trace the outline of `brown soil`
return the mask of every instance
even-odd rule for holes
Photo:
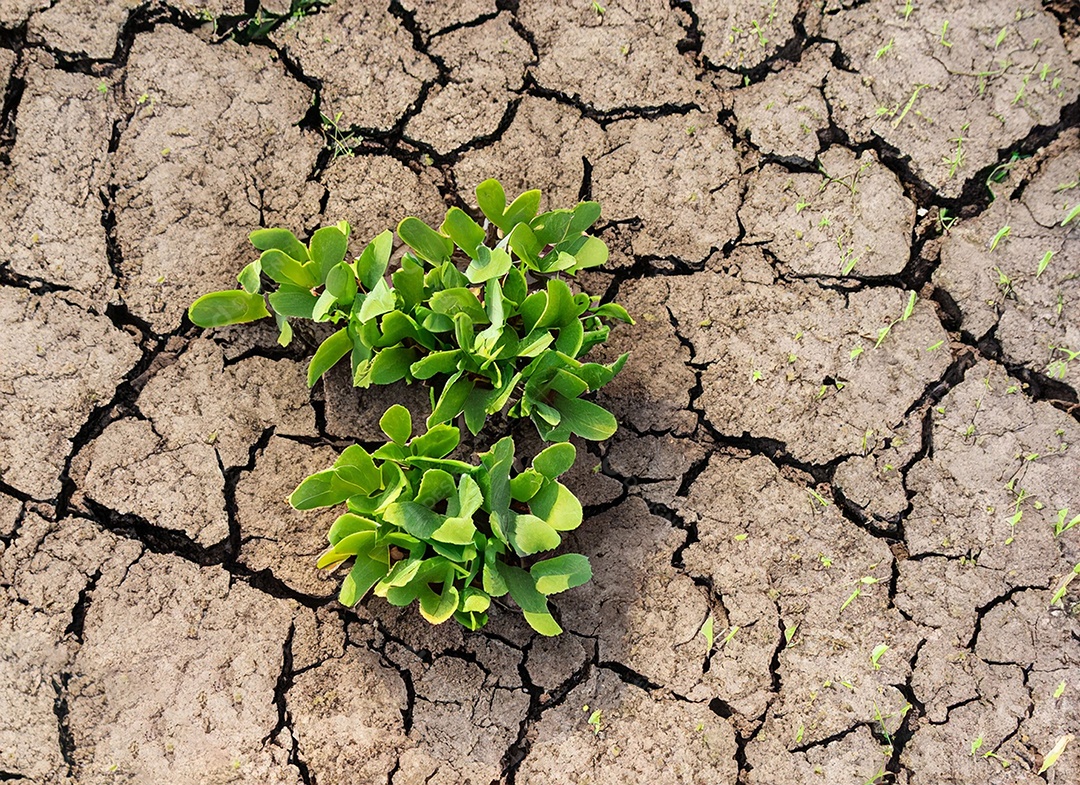
[[[263,40],[243,46],[232,38],[259,4],[234,0],[0,0],[0,502],[0,780],[30,783],[382,784],[721,783],[728,785],[1068,784],[1080,778],[1080,745],[1075,740],[1043,775],[1036,773],[1061,737],[1080,733],[1080,580],[1050,600],[1080,558],[1080,526],[1055,537],[1054,524],[1078,514],[1080,219],[1061,225],[1080,197],[1080,37],[1067,3],[855,2],[570,1],[336,3],[284,21]],[[346,218],[360,244],[410,213],[433,222],[491,175],[513,192],[537,186],[554,207],[595,197],[612,260],[580,282],[628,306],[638,324],[617,329],[598,357],[632,356],[600,397],[623,426],[607,444],[583,445],[568,481],[586,506],[586,521],[567,543],[591,557],[595,579],[557,600],[564,636],[542,639],[506,607],[478,634],[373,600],[347,611],[334,601],[339,578],[314,569],[333,511],[293,512],[284,495],[352,441],[379,441],[378,419],[391,402],[425,411],[425,388],[354,390],[339,370],[309,391],[304,365],[323,334],[305,330],[284,350],[270,325],[199,332],[182,315],[193,296],[234,283],[252,228],[283,224],[303,233]],[[713,618],[714,646],[700,631]]]

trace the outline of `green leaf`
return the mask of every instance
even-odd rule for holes
[[[339,478],[362,489],[363,493],[369,495],[380,489],[382,479],[380,470],[376,467],[371,455],[359,445],[354,444],[346,448],[335,462],[334,467],[337,471]]]
[[[470,519],[463,517],[447,517],[443,523],[432,534],[432,539],[443,543],[465,545],[471,544],[477,531],[475,526]]]
[[[519,195],[506,209],[498,226],[505,232],[512,230],[515,226],[523,223],[527,224],[537,215],[542,193],[538,190],[530,190]]]
[[[433,311],[452,317],[458,313],[464,313],[470,317],[474,323],[488,323],[487,315],[485,310],[474,293],[466,288],[451,288],[434,293],[430,300],[430,306]]]
[[[387,574],[389,567],[387,562],[364,555],[358,555],[352,569],[343,582],[339,595],[339,602],[348,608],[356,605],[371,588],[375,584]]]
[[[511,498],[509,473],[514,460],[514,443],[511,436],[501,438],[490,451],[480,457],[488,471],[479,477],[481,487],[488,502],[488,510],[494,530],[497,526],[496,536],[508,544],[508,528],[513,524],[510,515],[510,504]]]
[[[635,324],[635,322],[623,306],[616,303],[607,303],[598,307],[593,311],[593,315],[600,317],[617,319],[628,324]]]
[[[419,593],[421,615],[433,625],[441,624],[450,618],[456,610],[459,602],[459,595],[457,590],[450,581],[448,576],[441,593],[437,595],[426,585],[421,586]]]
[[[539,269],[539,254],[543,247],[528,224],[520,223],[509,234],[508,242],[514,253],[531,269]]]
[[[598,202],[590,201],[584,201],[577,204],[573,210],[573,217],[567,230],[567,237],[573,237],[580,233],[588,230],[599,218],[601,214],[601,208]]]
[[[436,425],[428,430],[424,435],[414,438],[410,444],[410,448],[414,456],[440,459],[451,453],[460,444],[460,431],[455,427],[448,425]]]
[[[584,341],[584,330],[581,322],[578,318],[574,318],[563,325],[559,330],[559,334],[556,342],[556,346],[559,351],[568,356],[573,357],[578,356]]]
[[[524,273],[516,267],[511,267],[507,274],[502,286],[504,299],[511,301],[514,305],[518,306],[524,301],[528,294],[528,285]]]
[[[563,631],[548,611],[547,598],[537,590],[532,576],[523,569],[499,563],[497,568],[505,581],[511,596],[521,609],[527,622],[539,633],[546,636],[555,636]]]
[[[289,498],[289,502],[295,509],[305,510],[336,505],[355,495],[364,493],[363,488],[341,481],[335,469],[328,469],[309,476],[293,491]]]
[[[514,534],[510,537],[512,545],[520,557],[557,548],[561,542],[561,537],[557,531],[543,519],[534,515],[510,513],[513,519],[513,530]]]
[[[272,228],[268,229],[259,229],[252,232],[249,236],[249,240],[255,248],[261,251],[276,249],[281,251],[299,262],[306,262],[309,258],[307,248],[295,236],[292,232],[281,228]]]
[[[282,284],[287,283],[309,289],[319,284],[315,273],[310,264],[303,264],[280,250],[272,249],[264,252],[260,258],[260,266],[262,271],[275,281]]]
[[[482,227],[458,207],[450,207],[439,230],[448,237],[472,259],[476,259],[478,250],[485,238],[485,233]]]
[[[446,423],[451,421],[462,412],[466,400],[474,387],[472,379],[459,372],[448,380],[427,422],[428,427],[441,423]]]
[[[353,345],[346,328],[342,328],[333,334],[320,345],[309,364],[307,379],[309,388],[351,350]]]
[[[336,299],[342,306],[347,308],[353,301],[357,293],[358,287],[356,278],[352,268],[347,264],[343,262],[332,267],[326,279],[326,291],[331,292]]]
[[[309,255],[318,270],[319,282],[325,281],[331,269],[344,260],[347,249],[347,239],[344,233],[336,227],[331,226],[321,228],[314,233],[309,244]]]
[[[237,278],[243,289],[250,294],[258,294],[261,290],[261,263],[257,260],[245,266],[238,275]]]
[[[424,272],[421,264],[407,256],[402,259],[400,269],[391,275],[393,288],[401,299],[402,307],[410,313],[424,298]]]
[[[611,413],[594,403],[580,399],[572,399],[556,394],[556,399],[554,405],[562,415],[562,424],[567,425],[570,431],[582,438],[592,441],[602,441],[613,435],[617,429],[617,422]]]
[[[500,227],[506,206],[506,199],[504,190],[501,184],[495,179],[488,179],[479,184],[476,189],[477,202],[485,217],[493,224]]]
[[[427,541],[431,539],[434,532],[440,528],[446,518],[420,503],[411,501],[407,502],[397,502],[388,506],[382,515],[386,521],[402,528],[409,534],[422,540]]]
[[[543,245],[550,245],[560,243],[566,236],[568,228],[573,218],[573,214],[570,210],[560,209],[541,214],[534,219],[530,221],[530,226],[533,230],[539,242]]]
[[[536,329],[542,329],[562,326],[568,322],[577,319],[577,311],[572,293],[566,283],[558,279],[550,279],[547,284],[547,299],[545,308],[536,325]]]
[[[418,360],[419,352],[414,348],[402,346],[397,346],[384,349],[377,353],[372,361],[370,373],[371,383],[379,385],[389,384],[408,377],[410,366]]]
[[[437,232],[416,217],[407,217],[398,224],[397,234],[419,257],[435,265],[439,265],[449,260],[453,252],[454,245],[451,239]]]
[[[270,315],[263,297],[258,294],[252,294],[242,290],[230,290],[206,294],[199,298],[189,307],[188,318],[197,326],[207,328],[250,322]]]
[[[399,404],[393,404],[384,414],[380,420],[380,428],[394,443],[404,446],[412,435],[412,423],[411,414],[408,409]]]
[[[349,535],[364,531],[376,531],[378,524],[374,521],[352,513],[345,513],[337,518],[328,533],[328,539],[331,545],[335,545]]]
[[[339,564],[349,558],[370,550],[374,544],[377,533],[373,530],[363,530],[348,535],[322,553],[317,560],[316,567],[320,569]]]
[[[455,493],[456,487],[453,477],[449,472],[439,469],[430,469],[424,472],[414,501],[432,510],[440,502],[449,498]]]
[[[483,613],[489,609],[491,602],[491,598],[487,593],[478,589],[471,587],[467,587],[462,594],[460,609],[464,611],[475,613]]]
[[[415,379],[427,379],[439,374],[450,374],[456,372],[459,367],[459,362],[463,354],[459,349],[434,352],[419,360],[409,369]]]
[[[492,279],[500,278],[512,268],[512,259],[506,251],[500,248],[490,250],[481,245],[477,249],[473,260],[465,270],[465,275],[470,283],[477,284],[486,282]]]
[[[284,316],[312,319],[314,308],[317,302],[318,298],[307,288],[290,284],[281,284],[277,292],[269,294],[268,298],[271,306],[277,314]]]
[[[576,248],[572,254],[576,262],[570,273],[575,274],[581,270],[600,266],[606,263],[609,257],[609,251],[605,243],[598,238],[589,236]]]
[[[357,318],[362,322],[367,322],[376,317],[394,310],[396,305],[396,299],[395,290],[387,286],[385,279],[380,278],[369,294],[365,297]]]
[[[337,299],[331,291],[325,289],[318,298],[312,312],[312,319],[317,322],[322,322],[329,321],[335,305],[337,304]]]
[[[544,481],[544,476],[538,472],[531,469],[528,469],[514,477],[510,481],[510,489],[512,498],[516,501],[524,503],[532,499],[542,486]]]
[[[551,482],[546,485],[534,496],[529,505],[531,511],[537,516],[541,518],[556,531],[567,531],[575,529],[581,524],[583,517],[583,511],[580,502],[574,494],[562,484],[557,482]]]
[[[460,477],[456,495],[451,498],[448,505],[448,514],[453,517],[464,517],[471,518],[481,507],[483,503],[482,493],[476,481],[469,475],[465,474]]]
[[[567,471],[572,467],[576,459],[576,448],[571,443],[560,443],[549,446],[542,451],[533,459],[532,468],[549,479],[553,480]]]
[[[366,291],[371,291],[384,276],[388,266],[393,246],[393,232],[386,230],[374,238],[366,247],[357,261],[357,271],[360,282]]]
[[[579,554],[566,554],[535,563],[529,570],[535,581],[536,588],[541,594],[549,595],[561,592],[582,585],[590,580],[592,576],[591,566],[587,557]]]

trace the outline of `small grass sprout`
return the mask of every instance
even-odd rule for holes
[[[700,633],[706,642],[707,648],[707,652],[712,650],[714,642],[714,618],[712,614],[710,614],[700,629]]]
[[[1038,279],[1046,269],[1055,253],[1054,251],[1047,251],[1040,260],[1037,266],[1036,277]]]
[[[1058,537],[1070,530],[1080,523],[1080,513],[1067,521],[1069,511],[1067,507],[1058,510],[1058,515],[1057,520],[1054,526],[1054,536]]]
[[[1074,565],[1072,570],[1063,577],[1051,598],[1050,606],[1054,606],[1063,599],[1068,588],[1071,583],[1080,573],[1080,563]],[[1059,688],[1063,691],[1064,685],[1064,681]]]
[[[876,646],[873,650],[870,657],[874,670],[879,670],[881,666],[880,663],[881,658],[890,648],[887,644],[881,643]]]
[[[1067,746],[1075,737],[1073,733],[1068,733],[1059,737],[1051,750],[1044,756],[1042,764],[1038,770],[1037,775],[1041,775],[1050,768],[1055,765],[1060,757],[1064,752]]]
[[[992,253],[996,249],[1001,241],[1010,235],[1011,231],[1011,226],[1005,225],[998,230],[990,241],[989,249]]]
[[[1068,210],[1067,214],[1060,224],[1062,227],[1066,226],[1074,220],[1080,213],[1080,202]]]

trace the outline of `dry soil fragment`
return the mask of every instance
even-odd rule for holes
[[[80,489],[90,499],[122,514],[133,514],[157,526],[168,529],[182,529],[199,545],[206,547],[222,541],[229,535],[223,490],[224,481],[214,447],[204,442],[197,442],[171,447],[155,433],[152,422],[126,419],[112,423],[91,445],[85,455],[85,478]]]
[[[889,759],[890,749],[879,742],[866,727],[860,727],[836,740],[795,752],[788,752],[788,737],[763,731],[746,748],[746,763],[752,767],[746,778],[747,785],[820,785],[824,783],[871,783],[881,778]],[[900,779],[888,780],[900,785],[908,782],[905,772]]]
[[[604,138],[599,125],[581,116],[579,112],[555,101],[526,96],[521,102],[509,127],[494,144],[466,152],[455,166],[459,192],[469,205],[475,204],[475,187],[489,177],[498,178],[503,185],[510,200],[526,189],[541,189],[544,201],[542,209],[570,208],[577,202],[585,174],[583,157],[594,162],[603,148]],[[603,204],[605,221],[612,216],[608,205]]]
[[[323,181],[329,193],[325,214],[328,223],[344,219],[352,225],[351,252],[358,256],[367,242],[384,231],[395,228],[406,215],[414,215],[435,226],[441,223],[446,210],[434,179],[430,173],[418,175],[396,159],[386,156],[359,156],[355,157],[340,157],[333,161],[324,174]]]
[[[1016,201],[1000,195],[986,211],[971,220],[956,223],[944,240],[941,265],[934,274],[934,283],[948,292],[958,305],[963,317],[961,328],[979,338],[996,325],[995,335],[1006,359],[1076,386],[1080,375],[1068,360],[1080,348],[1080,283],[1075,272],[1080,268],[1080,218],[1061,226],[1072,207],[1080,205],[1080,147],[1075,134],[1070,134],[1067,142],[1049,147],[1041,167]]]
[[[668,277],[672,291],[667,302],[682,335],[694,348],[693,361],[707,365],[701,373],[703,389],[700,400],[709,422],[721,433],[777,439],[798,459],[821,464],[841,455],[863,453],[865,440],[886,438],[902,421],[906,410],[949,366],[950,356],[942,346],[947,337],[930,304],[917,302],[908,320],[902,320],[908,301],[908,292],[878,288],[842,295],[815,285],[793,282],[785,289],[740,281],[708,272],[685,277]]]
[[[34,12],[47,8],[52,0],[0,0],[0,26],[7,28],[16,28],[22,25]]]
[[[1030,401],[1019,390],[1019,382],[1008,377],[1002,367],[985,361],[966,371],[965,381],[950,392],[933,411],[933,456],[917,463],[907,474],[907,488],[914,493],[912,510],[905,523],[906,544],[913,555],[932,554],[955,558],[966,557],[983,569],[996,571],[1008,586],[1046,586],[1067,567],[1052,532],[1060,509],[1071,508],[1080,513],[1080,499],[1075,491],[1078,462],[1072,449],[1080,440],[1080,428],[1073,419],[1048,404]],[[926,590],[913,586],[914,597]],[[896,602],[907,603],[899,594]]]
[[[430,46],[431,54],[442,59],[450,71],[448,84],[433,86],[420,113],[408,122],[406,134],[431,145],[440,153],[447,153],[464,145],[477,138],[494,134],[516,94],[522,89],[525,68],[533,56],[527,44],[509,25],[509,16],[504,14],[479,26],[462,28],[435,39]]]
[[[593,195],[603,206],[606,219],[638,222],[632,238],[633,254],[641,256],[673,257],[690,262],[700,262],[714,249],[720,248],[739,235],[736,216],[740,201],[740,161],[729,132],[717,123],[713,116],[696,112],[650,120],[628,120],[610,125],[606,152],[593,166]]]
[[[739,217],[746,231],[745,242],[761,242],[796,275],[845,276],[878,276],[899,274],[909,261],[911,234],[915,220],[915,205],[906,198],[899,180],[869,151],[858,156],[843,148],[833,146],[820,157],[821,174],[791,173],[777,165],[766,165],[752,179]]]
[[[430,35],[450,27],[463,25],[486,15],[493,15],[497,13],[497,0],[459,0],[453,3],[448,3],[443,0],[403,0],[400,4],[412,17],[420,28],[426,33]]]
[[[598,401],[613,411],[619,422],[639,432],[673,431],[676,435],[687,435],[695,429],[698,420],[689,409],[691,392],[696,382],[695,373],[687,364],[690,359],[688,349],[680,343],[665,303],[667,288],[666,279],[653,277],[629,281],[621,288],[619,299],[637,321],[635,325],[616,324],[608,343],[593,353],[598,361],[611,362],[624,352],[630,352],[630,358],[615,379],[599,393]]]
[[[95,315],[74,306],[52,293],[38,297],[25,290],[0,287],[0,397],[0,477],[4,482],[38,499],[53,497],[60,489],[60,474],[71,448],[71,442],[93,409],[108,402],[124,376],[141,356],[133,340],[104,317]]]
[[[57,713],[59,700],[67,698],[66,684],[72,671],[72,661],[79,644],[75,610],[82,597],[92,602],[93,585],[103,573],[123,572],[140,553],[141,547],[104,533],[90,522],[70,519],[55,525],[30,512],[21,525],[20,534],[8,548],[0,547],[0,644],[0,772],[37,783],[67,783],[67,766],[62,756]]]
[[[696,0],[692,6],[699,20],[699,26],[704,37],[702,54],[712,65],[730,69],[751,69],[774,55],[795,37],[796,33],[793,22],[799,15],[800,3],[795,0]]]
[[[573,690],[561,704],[545,712],[535,727],[530,751],[515,778],[522,785],[565,785],[569,771],[579,780],[600,785],[653,781],[661,771],[663,783],[674,785],[696,785],[709,782],[734,782],[736,778],[735,739],[730,723],[714,714],[706,705],[681,701],[657,691],[651,693],[624,683],[610,670],[596,669],[588,680]]]
[[[253,357],[225,367],[220,347],[208,340],[202,339],[193,342],[179,359],[153,376],[147,383],[138,400],[139,409],[153,421],[155,430],[163,439],[168,450],[194,444],[214,445],[225,468],[248,464],[250,449],[270,427],[279,435],[314,435],[314,415],[310,407],[304,365],[288,360],[271,360],[261,357]]]
[[[998,159],[998,151],[1025,137],[1036,125],[1052,125],[1059,120],[1061,108],[1075,100],[1080,88],[1080,72],[1065,50],[1054,16],[1039,10],[1018,10],[1007,0],[952,2],[941,0],[918,5],[906,18],[902,6],[889,3],[866,4],[824,18],[824,37],[838,42],[852,70],[834,70],[826,85],[826,96],[832,106],[834,119],[857,142],[877,136],[910,157],[915,174],[950,198],[959,195],[966,179]]]
[[[389,771],[393,770],[401,749],[407,744],[402,723],[402,712],[409,705],[406,689],[401,677],[375,652],[363,646],[346,646],[343,656],[325,661],[297,675],[286,697],[293,728],[299,743],[299,755],[322,782],[333,783],[385,781]]]
[[[605,13],[599,13],[593,5],[572,0],[523,0],[519,6],[519,19],[532,34],[539,51],[540,62],[535,71],[536,80],[541,86],[580,101],[599,112],[609,112],[626,107],[640,108],[690,104],[698,101],[699,89],[692,63],[678,52],[677,44],[685,35],[676,12],[664,0],[636,0],[607,4]]]
[[[428,664],[395,644],[387,646],[387,655],[412,674],[416,693],[409,736],[413,744],[400,758],[400,783],[427,782],[433,785],[452,785],[498,781],[503,770],[502,760],[505,752],[516,740],[529,705],[529,696],[522,687],[519,673],[520,653],[497,641],[470,634],[464,652],[437,656]]]
[[[792,158],[813,161],[819,149],[817,132],[829,127],[828,108],[824,100],[822,89],[830,64],[824,50],[816,47],[804,53],[799,63],[769,76],[764,81],[734,92],[734,108],[740,134],[748,133],[752,144],[763,152],[785,159]]]
[[[833,504],[824,505],[810,493],[811,487],[783,478],[775,466],[762,456],[742,460],[716,454],[694,483],[681,512],[690,521],[696,521],[699,538],[683,555],[689,571],[707,577],[727,608],[745,606],[757,612],[731,621],[740,627],[727,645],[737,644],[744,632],[757,633],[757,626],[768,628],[774,650],[779,650],[781,692],[770,707],[763,735],[777,737],[790,751],[863,723],[876,723],[875,707],[879,708],[891,733],[899,726],[904,697],[894,686],[905,682],[918,641],[914,628],[889,606],[887,585],[892,558],[886,545],[844,519]],[[890,648],[874,662],[871,654],[882,643]],[[771,686],[768,664],[758,678]],[[769,651],[760,644],[749,647],[750,651]]]
[[[283,646],[293,613],[291,605],[234,582],[225,571],[215,568],[201,569],[177,558],[146,553],[126,571],[110,571],[100,577],[86,616],[84,642],[75,660],[68,701],[78,770],[89,772],[119,771],[144,782],[244,782],[292,785],[300,782],[299,772],[287,763],[291,740],[286,729],[277,736],[278,712],[273,696],[281,674]]]
[[[418,99],[425,85],[436,78],[437,70],[431,60],[414,49],[411,36],[398,19],[383,7],[361,0],[339,0],[332,5],[290,27],[279,28],[272,36],[297,63],[304,74],[321,82],[321,111],[325,117],[335,120],[342,127],[358,126],[367,129],[387,130],[394,126]]]
[[[387,439],[379,426],[379,421],[388,408],[399,403],[410,411],[414,424],[421,427],[431,412],[430,388],[421,382],[407,384],[400,382],[390,386],[377,385],[367,388],[353,387],[347,361],[332,369],[322,380],[322,389],[325,397],[326,429],[328,434],[357,441],[382,443]]]
[[[236,501],[241,543],[240,561],[256,572],[266,569],[296,592],[323,597],[335,595],[348,568],[331,575],[316,569],[317,556],[328,546],[326,536],[332,523],[342,510],[324,509],[301,512],[292,508],[285,499],[301,481],[311,474],[331,467],[338,454],[329,448],[314,449],[293,441],[274,437],[257,458],[252,472],[242,474],[236,488]]]
[[[638,435],[622,428],[612,439],[606,455],[608,471],[622,478],[625,484],[649,501],[672,507],[685,475],[696,464],[702,461],[707,453],[706,448],[699,440],[676,438],[670,434],[654,435]]]
[[[254,256],[245,234],[261,225],[283,225],[299,231],[318,210],[319,185],[306,182],[323,140],[295,126],[310,106],[310,90],[286,75],[283,67],[266,47],[243,47],[228,41],[215,46],[167,24],[137,37],[130,56],[124,98],[135,113],[121,136],[115,159],[117,233],[123,256],[123,292],[132,311],[163,333],[175,328],[189,303],[204,292],[236,286],[236,272]]]
[[[77,289],[104,305],[114,285],[107,258],[101,192],[107,180],[106,153],[111,132],[110,104],[112,99],[96,89],[102,80],[45,67],[50,63],[35,61],[25,71],[26,86],[18,108],[15,143],[10,153],[10,166],[0,168],[6,198],[0,201],[0,245],[6,248],[5,260],[17,274]]]
[[[61,0],[30,19],[27,32],[28,38],[33,43],[42,43],[55,50],[99,60],[107,60],[113,57],[119,33],[131,13],[142,4],[139,0]]]

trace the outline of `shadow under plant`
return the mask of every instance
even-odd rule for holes
[[[253,21],[249,2],[0,2],[0,164],[9,187],[0,234],[9,254],[0,270],[0,319],[4,320],[0,457],[0,774],[36,782],[241,780],[259,783],[668,781],[677,782],[1069,782],[1078,771],[1077,709],[1076,536],[1075,306],[1078,41],[1075,20],[1058,5],[857,4],[573,3],[338,3],[284,15],[264,37],[242,46],[230,34]],[[606,361],[631,348],[631,359],[599,399],[625,425],[605,446],[584,448],[567,482],[586,507],[572,546],[593,561],[594,581],[558,603],[564,635],[547,640],[507,613],[472,634],[373,603],[345,613],[313,565],[333,516],[290,511],[280,489],[327,465],[350,441],[380,442],[377,421],[398,396],[331,375],[309,392],[304,367],[322,334],[284,350],[259,328],[200,335],[181,316],[195,295],[230,285],[250,228],[279,225],[313,230],[342,215],[366,238],[408,213],[433,223],[491,175],[513,191],[540,186],[556,205],[594,198],[606,208],[598,233],[613,250],[607,270],[582,273],[583,286],[625,304],[638,323],[614,334]]]

